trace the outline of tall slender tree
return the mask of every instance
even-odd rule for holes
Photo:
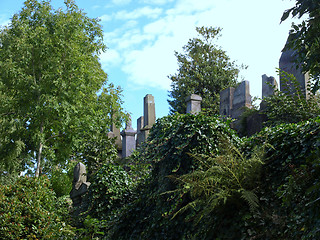
[[[26,0],[21,11],[13,16],[9,25],[1,29],[0,34],[0,121],[7,125],[0,130],[0,161],[4,162],[5,149],[12,151],[12,158],[19,159],[23,165],[32,163],[36,164],[35,176],[39,176],[43,162],[50,161],[62,162],[75,155],[74,151],[82,149],[84,136],[88,137],[93,136],[98,132],[105,137],[111,122],[111,109],[103,107],[109,105],[121,112],[121,94],[111,85],[103,90],[102,95],[98,96],[97,92],[107,85],[107,74],[103,71],[99,62],[99,54],[106,49],[103,40],[103,33],[97,19],[90,18],[77,7],[73,0],[65,0],[65,9],[54,10],[48,1]],[[7,138],[3,137],[6,132],[10,134]]]

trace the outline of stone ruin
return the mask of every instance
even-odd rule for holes
[[[240,121],[242,114],[246,108],[252,108],[251,99],[248,81],[243,81],[236,88],[230,87],[220,92],[220,115],[221,115],[235,119],[232,127],[238,131],[244,130],[240,128],[245,127],[245,134],[249,136],[261,130],[263,126],[263,124],[267,119],[266,115],[262,111],[266,109],[267,105],[263,99],[272,95],[278,90],[278,83],[274,77],[268,77],[265,73],[262,77],[262,100],[260,104],[260,111],[256,114],[251,115],[245,120],[246,122],[241,124]],[[303,73],[300,66],[296,66],[295,59],[295,52],[292,50],[284,50],[279,60],[279,69],[293,75],[297,81],[304,98],[308,98],[309,94],[307,87],[309,83],[309,73]],[[280,73],[280,91],[287,92],[291,94],[296,94],[293,83],[283,78]]]
[[[221,115],[236,119],[239,119],[243,112],[244,112],[245,108],[250,108],[252,107],[251,102],[251,97],[250,93],[249,82],[247,81],[243,81],[236,87],[231,87],[227,88],[220,92],[220,115]]]

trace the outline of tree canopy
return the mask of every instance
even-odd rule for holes
[[[27,166],[31,167],[36,163],[36,176],[40,175],[42,163],[57,164],[64,164],[68,160],[80,157],[86,159],[85,154],[89,152],[88,148],[99,150],[111,147],[111,143],[107,138],[112,114],[117,111],[123,117],[121,106],[121,89],[107,84],[107,74],[103,71],[99,62],[99,54],[106,49],[103,39],[103,32],[97,19],[90,18],[78,8],[72,0],[65,1],[65,9],[54,10],[48,1],[26,0],[21,11],[13,16],[9,25],[1,29],[0,34],[0,149],[0,160],[1,168],[10,171],[17,169],[22,170]],[[106,144],[97,146],[87,143],[94,138],[98,138]]]
[[[320,30],[320,2],[317,0],[296,0],[296,5],[293,7],[285,11],[282,16],[281,21],[285,21],[289,16],[301,18],[303,16],[308,15],[307,19],[302,21],[300,24],[292,24],[292,28],[290,31],[289,40],[286,46],[286,48],[294,49],[297,53],[297,63],[302,66],[303,71],[310,73],[314,80],[313,92],[315,93],[320,87],[319,85],[320,75],[320,38],[319,34]]]
[[[212,42],[219,37],[221,30],[220,28],[207,27],[197,27],[196,30],[198,34],[198,37],[190,39],[187,44],[183,47],[184,53],[175,52],[179,67],[177,73],[169,76],[171,82],[171,91],[169,91],[169,97],[173,100],[168,100],[171,113],[177,112],[185,114],[186,108],[185,98],[192,94],[199,94],[203,99],[202,104],[202,108],[206,108],[210,110],[214,113],[219,113],[219,92],[225,88],[236,84],[236,80],[238,76],[239,70],[235,63],[236,62],[231,62],[225,51],[224,51]]]

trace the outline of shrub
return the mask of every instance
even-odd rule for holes
[[[0,186],[0,239],[65,239],[72,239],[73,235],[72,227],[62,221],[61,217],[56,213],[57,205],[57,200],[53,191],[49,187],[50,183],[47,177],[43,176],[38,178],[26,177],[20,177],[15,183],[10,185]]]

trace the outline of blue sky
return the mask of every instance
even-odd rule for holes
[[[285,0],[133,0],[76,0],[77,5],[87,13],[89,17],[100,18],[104,33],[104,40],[109,50],[101,55],[101,62],[103,69],[109,74],[109,81],[123,89],[124,108],[132,114],[133,127],[136,127],[136,119],[143,114],[143,97],[147,94],[151,94],[155,97],[156,111],[156,116],[161,117],[168,114],[169,108],[167,101],[170,88],[170,81],[167,76],[175,73],[178,67],[174,51],[181,52],[188,39],[196,36],[195,26],[210,26],[223,28],[222,35],[217,44],[227,52],[228,56],[238,64],[246,64],[249,68],[240,72],[240,79],[249,80],[251,95],[261,97],[261,75],[266,74],[277,78],[276,70],[282,49],[286,41],[292,20],[280,24],[280,19],[284,10],[294,6],[295,1]],[[22,8],[24,0],[0,0],[0,25],[6,25],[10,20],[11,16]],[[55,9],[64,6],[63,0],[52,0],[51,2]]]

